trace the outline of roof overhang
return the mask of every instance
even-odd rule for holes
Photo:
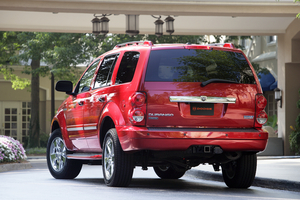
[[[75,32],[84,33],[91,32],[92,26],[91,20],[94,18],[93,14],[114,14],[108,17],[110,19],[109,28],[109,33],[125,33],[125,14],[136,14],[140,15],[140,34],[154,34],[154,18],[150,15],[161,15],[163,19],[170,15],[174,16],[175,35],[198,35],[213,34],[236,35],[275,35],[284,33],[289,24],[294,20],[297,13],[300,12],[300,4],[292,2],[294,0],[283,0],[279,1],[269,0],[260,1],[234,0],[229,1],[221,0],[218,1],[186,0],[119,0],[27,0],[0,0],[0,30],[5,31],[31,31],[54,32]]]

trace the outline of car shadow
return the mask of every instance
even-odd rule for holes
[[[183,192],[206,193],[217,193],[232,192],[236,194],[251,194],[255,193],[255,189],[250,188],[246,189],[236,189],[228,188],[225,184],[212,181],[202,180],[187,180],[183,178],[182,179],[170,180],[155,178],[133,178],[129,186],[127,187],[109,187],[107,188],[121,188],[125,190],[134,191],[155,190],[171,192]],[[108,187],[105,185],[103,178],[77,178],[73,181],[83,184],[98,186],[102,187],[103,186]]]

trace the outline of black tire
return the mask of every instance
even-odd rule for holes
[[[80,161],[76,160],[67,159],[67,151],[66,147],[62,138],[62,135],[60,129],[55,129],[57,130],[54,130],[50,137],[48,141],[47,148],[47,162],[48,168],[52,176],[57,179],[73,179],[78,176],[80,172],[82,167],[82,163]]]
[[[117,133],[115,128],[112,128],[106,133],[103,144],[102,165],[104,181],[107,186],[118,187],[125,187],[129,185],[132,179],[134,165],[133,164],[133,156],[130,154],[124,152],[121,147]]]
[[[238,160],[234,161],[222,166],[222,171],[223,179],[226,184],[229,188],[247,188],[251,186],[254,180],[256,172],[257,162],[257,158],[256,154],[246,154],[241,156]]]
[[[169,166],[171,167],[164,166],[160,166],[158,167],[153,167],[154,170],[158,177],[160,177],[162,179],[178,179],[182,177],[185,173],[185,170],[181,170],[179,171],[174,168],[175,167]]]

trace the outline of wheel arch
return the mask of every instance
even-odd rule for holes
[[[51,126],[51,131],[50,136],[56,129],[60,129],[62,136],[63,139],[68,150],[72,150],[73,148],[72,142],[70,140],[68,136],[67,130],[66,127],[66,121],[63,112],[58,112],[56,116],[53,118]]]
[[[115,125],[112,119],[110,118],[112,117],[106,116],[102,121],[100,127],[100,135],[99,133],[100,145],[103,150],[103,144],[105,136],[108,130],[112,128],[115,128]]]
[[[100,145],[102,149],[103,146],[103,142],[106,134],[109,129],[114,128],[117,126],[124,125],[125,125],[125,121],[122,113],[118,105],[115,103],[111,101],[112,102],[108,102],[103,109],[103,111],[99,120],[100,127],[99,130],[98,134],[100,141]]]

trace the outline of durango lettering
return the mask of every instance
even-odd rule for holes
[[[194,111],[199,110],[212,110],[212,108],[198,107],[193,107],[193,109]]]

